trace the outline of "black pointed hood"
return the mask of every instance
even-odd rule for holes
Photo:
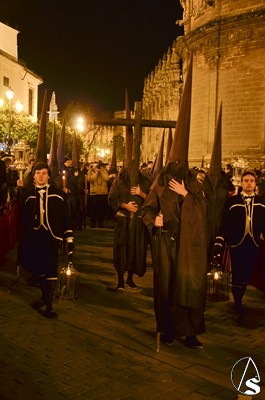
[[[63,119],[61,131],[57,151],[58,166],[60,173],[63,169],[65,157],[65,116]]]
[[[191,56],[190,62],[184,86],[183,94],[181,100],[178,118],[176,125],[175,132],[168,160],[167,167],[172,168],[172,164],[178,164],[181,169],[181,173],[189,168],[188,163],[189,138],[190,134],[190,126],[191,108],[192,86],[192,78],[193,56]]]
[[[133,130],[132,126],[126,126],[126,131],[125,150],[125,165],[123,165],[127,168],[132,164],[133,152]],[[125,97],[125,107],[126,119],[130,119],[131,117],[131,115],[129,103],[128,92],[126,88]]]
[[[218,118],[215,134],[212,152],[210,164],[210,166],[207,174],[211,183],[213,188],[215,188],[218,184],[221,178],[222,166],[222,104],[221,102]]]
[[[79,168],[79,157],[78,146],[76,134],[75,130],[73,135],[72,152],[72,166],[75,168]]]
[[[37,142],[35,158],[35,162],[42,162],[47,163],[47,148],[46,144],[47,126],[47,90],[45,90],[43,102],[42,107],[41,117],[39,127],[38,138]]]
[[[159,175],[163,168],[163,162],[164,148],[165,130],[164,130],[162,134],[162,136],[159,151],[154,162],[151,173],[152,173],[152,180],[154,181],[158,175]]]
[[[117,164],[116,149],[116,137],[114,134],[113,139],[113,147],[111,163],[110,168],[110,173],[112,173],[116,174],[118,172],[117,168]]]

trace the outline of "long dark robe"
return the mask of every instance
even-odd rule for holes
[[[152,235],[152,258],[154,270],[154,306],[157,324],[157,330],[172,336],[189,336],[203,333],[205,329],[204,320],[204,306],[206,291],[207,253],[207,217],[206,200],[201,191],[197,192],[197,184],[195,184],[195,194],[190,192],[194,190],[194,185],[189,184],[189,194],[184,198],[168,188],[170,176],[163,180],[159,179],[150,192],[142,208],[142,214],[143,220]],[[154,227],[155,218],[161,212],[163,216],[163,228]]]
[[[122,276],[126,270],[141,277],[146,273],[146,258],[148,238],[148,234],[145,226],[142,221],[141,214],[141,208],[144,201],[139,195],[137,197],[138,210],[133,217],[135,219],[134,230],[130,230],[130,213],[126,210],[121,208],[121,203],[127,203],[132,200],[130,192],[131,187],[129,175],[125,171],[119,174],[112,184],[109,192],[108,199],[109,204],[116,214],[114,218],[114,233],[113,258],[114,266],[119,276]],[[147,193],[150,185],[150,181],[140,173],[139,180],[139,186],[144,193]]]
[[[196,308],[204,306],[205,300],[207,277],[207,241],[208,237],[207,232],[207,206],[206,199],[201,191],[195,194],[189,193],[185,198],[182,205],[181,214],[181,223],[180,242],[179,261],[177,275],[177,288],[176,293],[178,305]]]
[[[177,194],[168,188],[169,177],[162,174],[153,185],[146,199],[142,208],[142,215],[143,221],[147,227],[151,236],[151,246],[153,270],[154,288],[154,307],[158,331],[170,335],[175,331],[174,322],[175,309],[174,288],[176,285],[176,275],[178,260],[178,252],[180,228],[180,216],[182,197]],[[163,214],[164,228],[157,228],[154,226],[155,218],[160,212]]]
[[[207,197],[208,201],[208,245],[209,249],[208,256],[209,257],[208,262],[209,268],[210,270],[210,261],[212,258],[212,251],[216,236],[218,234],[222,219],[224,206],[226,201],[229,196],[229,191],[231,182],[229,180],[228,182],[222,174],[216,186],[213,188],[208,176],[206,174],[206,178],[203,184],[203,189]]]

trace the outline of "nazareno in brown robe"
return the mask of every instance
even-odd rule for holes
[[[142,208],[142,217],[152,236],[152,256],[154,272],[154,306],[158,331],[173,336],[191,336],[205,332],[204,315],[204,306],[206,293],[207,271],[207,203],[200,185],[196,179],[196,171],[188,173],[185,184],[189,194],[184,198],[168,188],[168,183],[172,176],[161,176],[150,192]],[[155,218],[160,211],[163,215],[164,225],[159,234],[159,229],[154,227]]]
[[[196,171],[189,171],[185,183],[188,193],[183,202],[181,210],[181,222],[179,252],[179,257],[174,298],[176,301],[176,334],[179,336],[191,336],[205,332],[204,312],[206,296],[207,284],[208,248],[207,209],[207,201],[202,190],[202,185],[196,180]]]

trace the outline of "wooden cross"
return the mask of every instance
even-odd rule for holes
[[[133,158],[135,162],[135,165],[139,166],[140,158],[140,147],[142,139],[142,127],[165,128],[175,128],[176,124],[176,121],[164,120],[154,120],[142,119],[142,102],[135,102],[135,118],[133,119],[129,118],[125,119],[115,119],[117,118],[109,119],[95,119],[93,122],[94,125],[115,126],[134,126],[134,137],[133,154]]]
[[[146,127],[169,128],[175,128],[176,124],[176,121],[170,120],[156,120],[142,119],[142,102],[135,102],[135,119],[130,119],[132,118],[127,119],[123,118],[117,119],[118,118],[108,119],[95,119],[93,122],[94,125],[115,126],[139,126],[139,128]]]

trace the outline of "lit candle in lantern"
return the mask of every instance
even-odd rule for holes
[[[66,187],[66,182],[65,171],[61,172],[63,173],[62,179],[63,189],[67,188]]]
[[[71,269],[72,268],[68,266],[66,271],[66,275],[69,276],[71,276],[72,272]]]
[[[214,279],[217,280],[219,279],[219,275],[218,272],[215,272],[214,275]]]

